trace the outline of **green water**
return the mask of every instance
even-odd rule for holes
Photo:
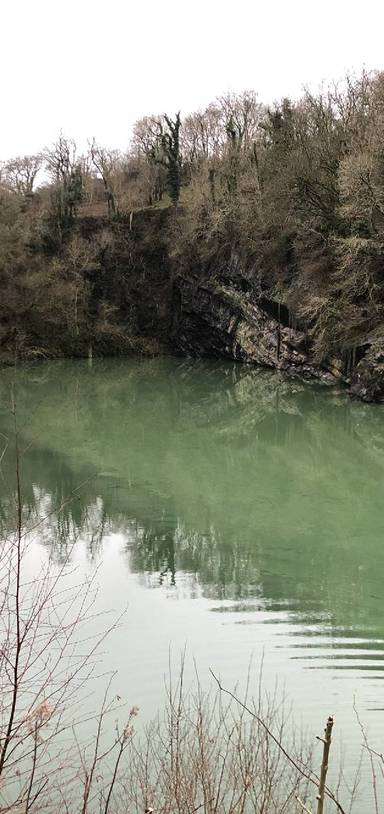
[[[351,403],[343,389],[299,382],[274,373],[221,363],[159,359],[139,361],[65,362],[46,363],[1,373],[0,431],[10,439],[12,427],[9,405],[11,380],[15,380],[22,459],[23,500],[28,507],[50,507],[51,519],[36,543],[60,563],[74,538],[73,560],[86,572],[98,564],[100,585],[98,608],[117,610],[128,605],[126,624],[112,635],[105,657],[130,700],[152,714],[162,699],[162,677],[167,667],[169,646],[177,653],[186,644],[205,681],[211,666],[228,686],[245,677],[251,655],[257,663],[263,654],[265,683],[272,686],[277,677],[298,715],[315,734],[329,713],[335,713],[339,737],[346,741],[354,762],[362,740],[352,710],[354,696],[377,749],[382,750],[384,653],[383,544],[384,407]],[[11,448],[1,461],[1,521],[7,526],[10,498],[14,485]],[[54,510],[75,490],[76,494],[56,523]]]

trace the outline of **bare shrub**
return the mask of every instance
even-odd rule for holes
[[[280,748],[268,735],[268,728],[273,727],[279,740],[285,740],[303,766],[311,759],[300,739],[296,744],[288,715],[277,694],[250,702],[256,715],[250,715],[231,698],[225,698],[219,687],[204,693],[197,676],[195,689],[186,689],[183,665],[175,685],[169,678],[166,708],[163,716],[150,724],[142,737],[130,742],[128,752],[128,764],[119,782],[116,796],[121,808],[140,811],[151,809],[167,814],[174,812],[189,814],[200,809],[210,814],[221,812],[236,814],[249,810],[257,812],[293,810],[300,787],[302,797],[307,798],[308,784],[301,771],[292,765],[288,765]]]
[[[78,785],[78,766],[72,771],[73,737],[68,740],[67,733],[72,731],[73,722],[80,724],[85,714],[82,708],[86,686],[88,695],[91,679],[95,678],[96,657],[101,643],[114,625],[106,626],[93,638],[88,626],[93,614],[97,589],[94,577],[76,583],[75,573],[70,564],[70,551],[58,567],[41,559],[38,572],[36,566],[36,550],[33,546],[34,538],[46,519],[32,514],[26,517],[23,505],[20,465],[19,435],[15,427],[16,444],[14,526],[0,536],[0,811],[57,810],[57,795],[58,777],[65,778],[66,791]]]

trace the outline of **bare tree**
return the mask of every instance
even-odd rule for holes
[[[253,91],[244,91],[243,93],[237,94],[230,93],[219,98],[218,101],[224,122],[225,128],[231,123],[231,127],[235,132],[241,148],[246,154],[250,151],[254,142],[260,139],[260,124],[264,118],[265,112],[264,106],[257,101],[257,94]]]
[[[114,217],[118,212],[118,204],[116,198],[116,177],[121,167],[121,153],[117,150],[109,150],[98,145],[94,138],[90,146],[90,155],[92,163],[96,171],[103,182],[108,209],[108,213],[110,217]]]
[[[137,155],[142,155],[149,159],[155,159],[157,150],[158,150],[161,142],[161,138],[163,134],[163,117],[153,115],[146,116],[136,122],[133,127],[132,148]]]
[[[163,160],[162,138],[164,133],[164,117],[158,116],[146,116],[135,123],[133,130],[133,136],[131,144],[131,153],[138,163],[139,170],[144,176],[148,193],[148,201],[149,205],[162,200],[166,187],[166,170]]]
[[[46,168],[51,179],[53,187],[55,214],[58,222],[60,223],[72,220],[82,199],[82,169],[81,162],[77,155],[76,142],[61,135],[51,148],[45,150],[44,156]]]
[[[16,157],[5,162],[3,168],[3,180],[19,193],[25,196],[32,195],[37,175],[43,164],[43,155],[41,154],[29,155]]]

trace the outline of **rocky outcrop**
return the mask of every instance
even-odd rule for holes
[[[384,338],[373,341],[366,354],[362,360],[358,363],[351,376],[350,385],[350,390],[352,397],[367,402],[380,402],[384,401]]]
[[[174,318],[173,341],[179,351],[190,356],[217,356],[325,379],[331,378],[330,374],[316,364],[312,357],[310,343],[304,332],[285,325],[277,319],[271,316],[271,308],[267,308],[267,301],[256,296],[251,290],[245,291],[217,282],[204,282],[187,278],[179,278],[175,287]]]
[[[185,253],[180,256],[175,251],[175,211],[171,208],[149,208],[112,222],[104,218],[78,217],[72,233],[92,256],[93,244],[98,247],[94,262],[83,269],[86,306],[79,326],[74,330],[74,320],[65,320],[63,308],[48,310],[49,320],[43,307],[26,310],[20,327],[9,314],[0,326],[0,364],[14,364],[16,358],[25,359],[86,356],[91,353],[96,356],[177,353],[193,357],[219,357],[327,381],[343,381],[350,386],[352,396],[365,401],[384,401],[384,338],[381,343],[371,337],[357,347],[338,352],[320,363],[314,356],[308,326],[300,325],[285,304],[276,301],[272,292],[266,288],[266,276],[260,275],[257,261],[233,249],[209,254],[203,259],[191,246],[191,254]]]

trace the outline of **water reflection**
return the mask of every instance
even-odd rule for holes
[[[384,614],[382,599],[384,518],[382,508],[384,409],[351,403],[342,389],[311,385],[273,373],[218,363],[191,363],[165,359],[139,362],[99,362],[89,368],[85,362],[59,362],[17,371],[17,407],[22,449],[22,483],[25,514],[46,517],[39,539],[60,563],[75,543],[85,545],[90,562],[98,561],[111,533],[122,534],[126,563],[148,588],[182,589],[183,594],[213,600],[211,611],[239,625],[262,623],[273,625],[277,638],[283,636],[293,659],[304,660],[308,669],[357,670],[383,678]],[[12,525],[13,459],[11,446],[2,462],[0,513],[3,526]],[[11,371],[2,373],[0,430],[11,439],[12,425],[8,408]]]

